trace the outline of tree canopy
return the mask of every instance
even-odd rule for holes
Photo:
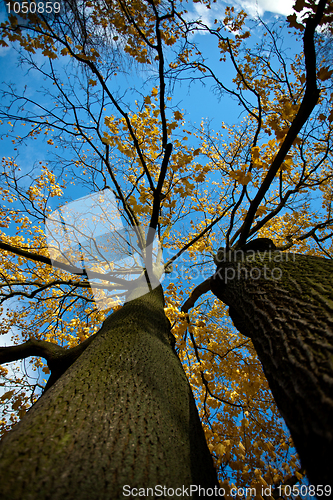
[[[48,375],[54,359],[73,347],[78,357],[108,315],[121,308],[133,285],[128,270],[92,261],[91,269],[99,280],[92,284],[87,267],[80,268],[78,261],[51,256],[45,224],[57,209],[78,199],[100,193],[112,196],[123,225],[149,245],[153,244],[155,233],[163,249],[165,312],[171,323],[176,349],[194,393],[207,440],[222,485],[229,491],[231,487],[261,487],[299,484],[305,477],[286,427],[275,404],[251,340],[237,332],[228,315],[228,308],[211,293],[209,278],[214,272],[220,248],[238,250],[256,238],[269,238],[278,250],[332,259],[332,192],[333,73],[331,51],[327,41],[332,35],[333,6],[330,1],[297,0],[292,16],[251,18],[241,9],[208,0],[191,2],[168,0],[62,0],[60,12],[14,12],[14,2],[7,3],[7,19],[1,23],[1,49],[17,56],[21,81],[3,81],[0,107],[2,138],[7,151],[1,166],[0,253],[1,335],[11,335],[16,348],[0,349],[1,363],[29,357],[31,369]],[[4,364],[1,369],[3,391],[1,433],[8,432],[40,395],[45,383],[19,371],[10,372]],[[204,101],[213,116],[196,116]],[[141,267],[137,281],[145,273]]]

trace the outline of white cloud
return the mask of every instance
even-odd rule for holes
[[[281,0],[277,1],[271,0],[234,0],[233,3],[244,10],[250,15],[254,17],[258,14],[262,17],[265,12],[269,12],[282,15],[287,16],[293,12],[292,8],[294,4],[294,0]]]
[[[12,47],[8,46],[9,47],[2,47],[1,45],[0,50],[0,57],[7,57],[11,51],[12,53],[13,51]]]
[[[216,12],[216,5],[212,4],[212,9],[208,9],[205,4],[198,3],[194,3],[193,5],[195,13],[194,16],[191,12],[190,16],[191,20],[194,19],[200,19],[206,25],[210,27],[213,23],[217,13]]]
[[[237,11],[244,10],[251,17],[263,16],[266,12],[286,16],[292,14],[293,10],[292,8],[296,0],[233,0],[230,2],[221,1],[211,5],[210,10],[204,5],[200,3],[192,3],[194,11],[188,13],[185,17],[188,21],[192,20],[199,19],[206,25],[210,27],[214,24],[214,19],[224,19],[225,15],[225,7],[233,5]]]

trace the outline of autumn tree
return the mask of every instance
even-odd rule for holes
[[[0,460],[3,498],[119,498],[123,498],[123,486],[180,488],[195,485],[215,489],[215,497],[228,496],[233,486],[255,488],[258,499],[265,495],[262,488],[272,486],[273,498],[289,494],[282,487],[296,485],[306,472],[313,485],[330,485],[332,429],[332,301],[331,263],[332,199],[332,84],[325,31],[333,13],[330,2],[296,2],[294,15],[281,25],[250,19],[228,6],[223,16],[208,24],[193,17],[191,5],[169,1],[62,1],[60,12],[37,12],[11,13],[1,27],[3,47],[18,50],[21,67],[30,69],[23,82],[5,82],[1,104],[4,138],[12,143],[12,154],[2,159],[1,262],[2,332],[14,334],[16,346],[0,348],[1,364],[31,357],[32,367],[51,373],[42,396],[37,401],[36,388],[25,376],[9,377],[7,367],[2,365],[4,418]],[[97,221],[111,233],[106,246],[134,235],[141,260],[124,267],[102,255],[109,249],[91,237],[89,267],[79,245],[65,252],[62,239],[48,239],[47,221],[55,221],[76,198],[99,197],[103,208],[112,199],[125,229],[110,231],[112,217]],[[216,91],[219,119],[216,133],[208,122],[192,123],[177,101],[185,82],[201,92]],[[31,142],[39,152],[46,142],[49,156],[29,166],[22,156]],[[223,103],[235,99],[240,120],[230,124],[223,123]],[[288,29],[298,49],[288,55],[282,43]],[[300,465],[278,409],[288,425],[300,456]],[[209,48],[217,62],[207,53],[199,35],[209,37]],[[156,239],[162,244],[164,257],[153,252]],[[200,6],[214,12],[214,5],[204,1]],[[262,371],[261,363],[273,394],[276,406]],[[25,416],[29,395],[33,404]],[[10,430],[18,417],[23,419]]]

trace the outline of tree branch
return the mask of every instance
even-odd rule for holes
[[[32,356],[39,356],[44,358],[52,363],[54,359],[58,358],[66,352],[66,349],[56,344],[47,341],[41,340],[37,340],[32,338],[23,344],[7,347],[0,347],[0,364],[15,361],[26,358]]]
[[[65,264],[42,255],[37,254],[33,252],[24,250],[20,248],[14,246],[0,241],[0,249],[10,252],[16,255],[21,256],[33,261],[38,262],[44,263],[50,266],[53,266],[69,272],[73,274],[86,275],[85,271],[78,267]]]
[[[66,271],[72,274],[79,275],[88,276],[88,274],[85,268],[82,269],[75,266],[72,266],[50,258],[37,254],[33,252],[27,251],[11,245],[0,241],[0,249],[10,252],[16,255],[21,256],[33,261],[38,262],[44,263],[55,268],[61,269]],[[90,271],[89,273],[89,278],[95,278],[113,282],[124,287],[124,289],[128,289],[128,281],[123,279],[114,277],[111,272],[106,274]]]
[[[216,224],[221,220],[232,206],[233,205],[229,205],[223,212],[222,215],[219,216],[215,219],[193,239],[183,247],[170,259],[168,261],[165,265],[165,269],[169,266],[185,251],[191,246],[195,243]]]
[[[211,276],[203,282],[196,287],[192,292],[190,296],[185,302],[181,308],[182,312],[186,313],[192,308],[199,297],[205,293],[206,293],[211,290],[211,280],[212,276]]]
[[[323,15],[327,0],[320,0],[315,16],[307,20],[303,39],[306,71],[306,90],[301,105],[275,158],[264,180],[255,197],[251,203],[241,230],[238,245],[240,247],[244,245],[249,234],[251,226],[257,210],[283,162],[286,156],[298,134],[307,120],[318,101],[320,93],[316,81],[316,57],[314,43],[314,35],[316,27],[318,26]]]
[[[46,341],[32,338],[20,345],[5,347],[0,347],[0,364],[11,362],[33,356],[41,357],[45,359],[51,372],[49,379],[45,387],[45,391],[51,387],[56,381],[75,361],[90,344],[97,334],[94,334],[83,342],[71,349],[66,349],[56,344]]]
[[[171,143],[167,143],[162,163],[160,172],[157,186],[154,192],[153,207],[150,224],[150,228],[156,229],[159,215],[161,200],[162,189],[166,174],[169,161],[172,151],[173,147]],[[146,244],[149,244],[148,240]]]

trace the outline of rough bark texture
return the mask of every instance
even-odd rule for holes
[[[173,488],[197,484],[203,487],[214,487],[218,483],[189,384],[179,361],[169,342],[170,325],[164,314],[162,291],[160,287],[151,293],[130,302],[108,318],[92,343],[52,387],[46,392],[21,421],[2,441],[0,448],[1,500],[22,500],[109,500],[124,499],[122,485],[141,488],[163,485]]]
[[[243,334],[251,338],[261,362],[277,405],[289,428],[302,463],[312,484],[332,484],[333,480],[333,319],[333,261],[314,257],[274,252],[244,254],[229,253],[225,261],[219,263],[212,282],[212,291],[220,299],[229,306],[230,315],[237,329]]]

